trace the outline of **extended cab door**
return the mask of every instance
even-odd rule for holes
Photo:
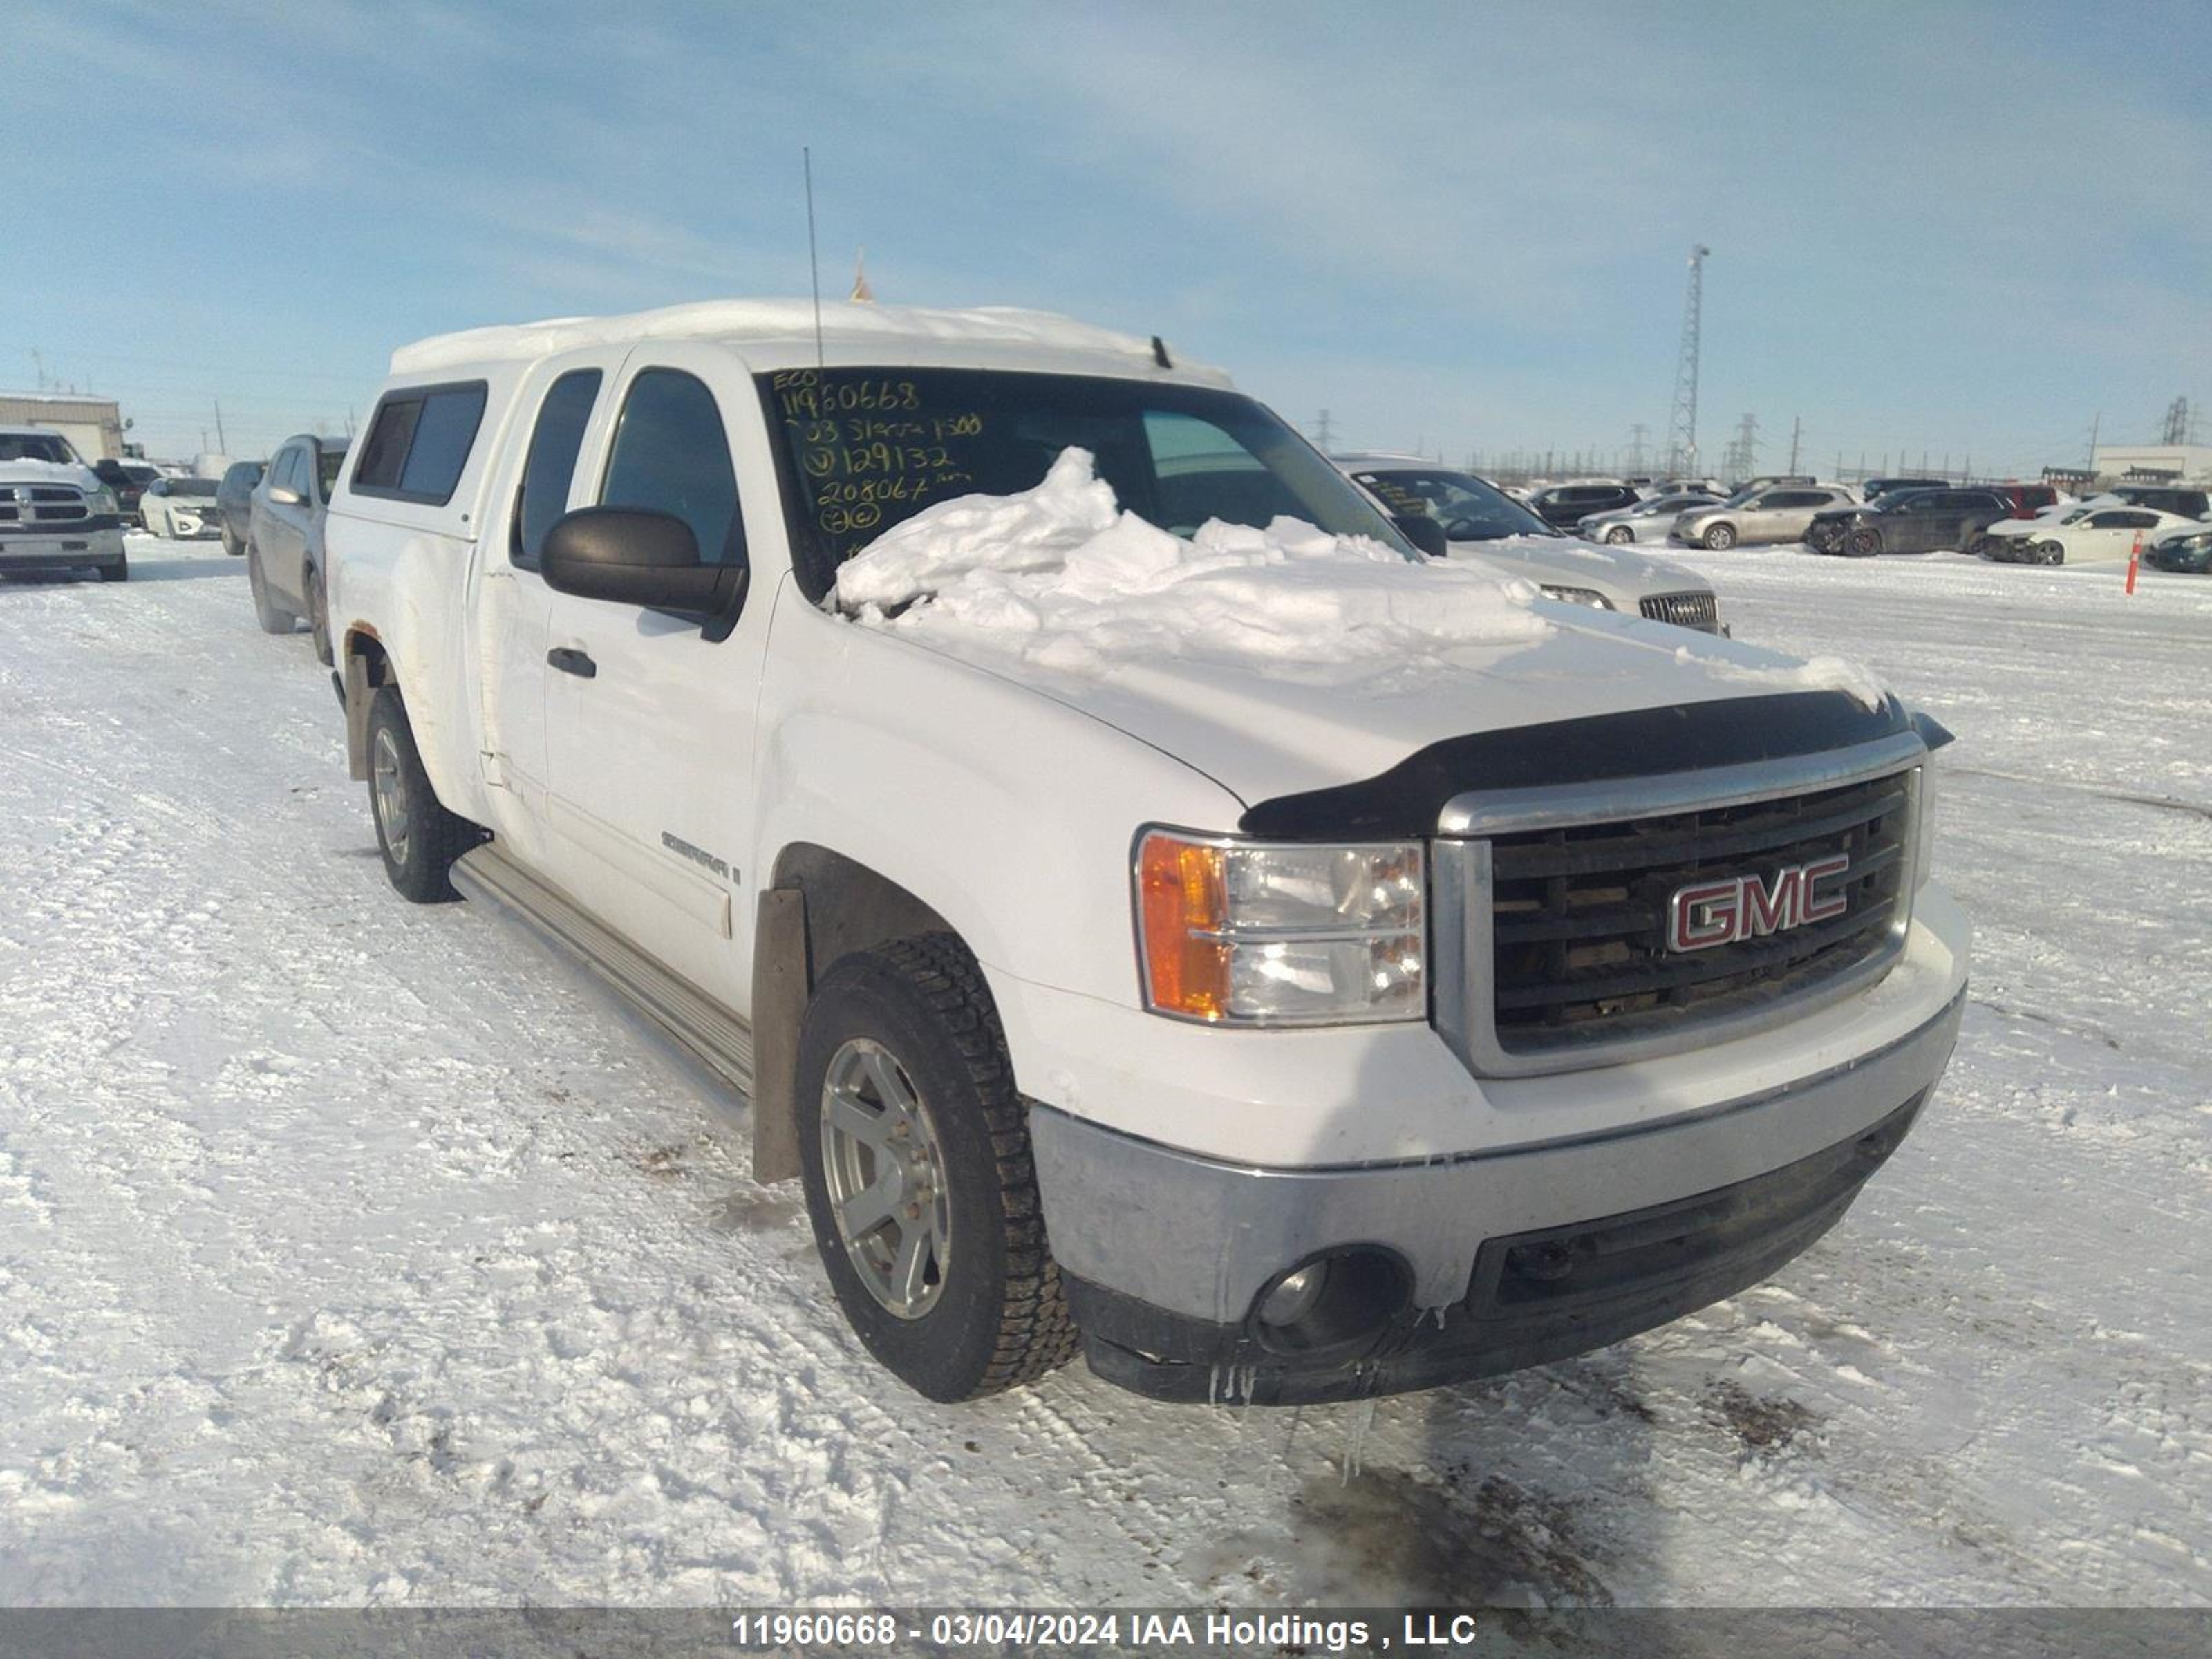
[[[604,922],[738,1013],[749,1011],[752,872],[744,867],[755,820],[751,784],[757,699],[774,580],[770,577],[747,596],[727,637],[710,639],[701,617],[555,592],[550,604],[548,704],[552,874]],[[724,347],[659,342],[634,349],[609,393],[610,417],[586,454],[591,480],[574,492],[576,501],[672,513],[690,525],[703,561],[745,563],[753,542],[781,547],[781,532],[761,402],[744,364]]]
[[[574,505],[589,499],[590,486],[579,465],[587,443],[605,423],[607,400],[602,394],[622,361],[619,349],[557,356],[533,369],[518,393],[518,441],[492,485],[471,623],[477,652],[487,781],[493,785],[494,828],[526,863],[550,873],[547,812],[550,772],[547,717],[550,611],[553,597],[540,572],[544,542],[553,524]]]

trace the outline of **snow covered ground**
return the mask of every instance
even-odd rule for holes
[[[307,642],[253,629],[241,564],[211,550],[136,539],[131,582],[0,585],[0,1602],[342,1602],[1488,1601],[1621,1603],[2212,1602],[2212,580],[2150,575],[2130,601],[2116,570],[1993,568],[1950,556],[1845,562],[1764,550],[1698,555],[1741,638],[1860,658],[1959,731],[1943,778],[1942,869],[1979,925],[1976,981],[1960,1053],[1936,1107],[1838,1231],[1767,1285],[1644,1339],[1544,1371],[1370,1406],[1273,1413],[1158,1407],[1068,1370],[1035,1391],[957,1409],[908,1398],[867,1361],[836,1318],[794,1190],[753,1188],[728,1111],[576,978],[464,906],[412,908],[386,890],[360,788],[346,781],[336,702]]]

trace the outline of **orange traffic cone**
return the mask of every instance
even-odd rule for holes
[[[2126,576],[2125,592],[2130,596],[2135,592],[2142,545],[2142,536],[2139,531],[2134,538]]]

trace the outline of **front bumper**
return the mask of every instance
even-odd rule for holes
[[[1547,1363],[1623,1339],[1738,1291],[1771,1274],[1832,1226],[1909,1128],[1948,1061],[1963,1008],[1963,991],[1935,1017],[1887,1048],[1759,1096],[1719,1103],[1667,1122],[1422,1162],[1300,1169],[1243,1166],[1177,1152],[1040,1105],[1030,1120],[1048,1230],[1092,1369],[1106,1379],[1155,1398],[1291,1404],[1403,1392]],[[1290,1352],[1263,1332],[1255,1309],[1282,1272],[1352,1247],[1400,1267],[1404,1302],[1354,1340]]]
[[[110,515],[100,519],[70,526],[64,532],[44,528],[34,533],[0,526],[0,573],[35,573],[64,571],[120,564],[125,560],[124,536],[118,523]]]

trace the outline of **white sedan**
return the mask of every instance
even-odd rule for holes
[[[139,504],[139,514],[143,527],[155,535],[174,539],[216,538],[222,535],[222,522],[216,502],[216,480],[186,477],[162,478],[149,486]]]
[[[2033,519],[2002,520],[1991,524],[1974,550],[1984,557],[2001,562],[2051,565],[2125,560],[2139,538],[2146,544],[2169,531],[2197,525],[2198,521],[2180,515],[2135,506],[2093,503],[2049,511]]]

